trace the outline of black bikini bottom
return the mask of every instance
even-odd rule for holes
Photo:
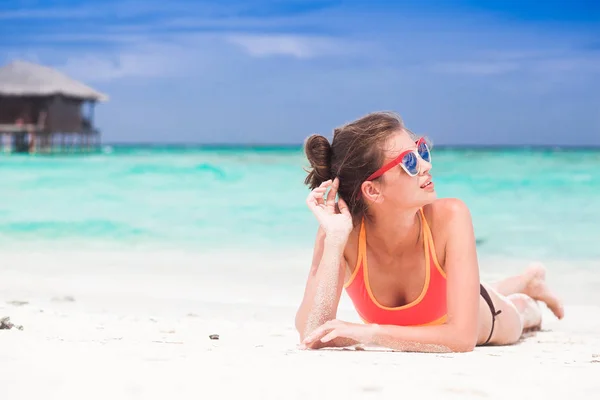
[[[500,314],[502,311],[500,310],[496,311],[492,300],[488,292],[484,287],[484,286],[480,284],[480,294],[489,306],[492,316],[492,323],[491,330],[489,336],[485,342],[482,344],[484,345],[488,344],[492,336],[494,329],[496,316]]]

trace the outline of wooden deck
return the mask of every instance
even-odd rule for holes
[[[0,124],[0,152],[5,153],[53,154],[62,153],[91,153],[100,150],[100,132],[95,129],[89,129],[73,132],[46,132],[37,125],[29,124]]]

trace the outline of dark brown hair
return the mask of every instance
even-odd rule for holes
[[[405,129],[402,119],[396,114],[392,112],[374,112],[359,119],[334,129],[332,144],[322,135],[314,134],[308,137],[305,143],[305,153],[311,166],[304,183],[312,190],[317,187],[324,181],[338,177],[340,183],[338,194],[347,204],[355,222],[366,214],[366,205],[360,196],[361,186],[368,176],[382,166],[384,159],[384,144],[391,134]]]

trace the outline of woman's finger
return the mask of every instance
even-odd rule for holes
[[[312,193],[325,193],[328,187],[331,186],[331,181],[325,181],[319,186],[315,188],[310,192]]]
[[[340,336],[340,332],[338,328],[334,328],[334,329],[320,339],[321,342],[325,343],[335,339]]]
[[[324,198],[324,190],[322,191],[317,191],[313,193],[313,197],[317,205],[325,205]]]
[[[330,179],[326,181],[324,181],[320,184],[318,188],[325,188],[331,185],[334,182]]]
[[[308,335],[303,341],[304,344],[308,344],[317,341],[323,336],[326,334],[326,333],[330,328],[324,324],[323,324]]]
[[[308,194],[307,198],[307,202],[315,202],[319,203],[319,199],[322,202],[324,194],[327,189],[328,183],[327,185],[325,181],[322,185],[314,189]]]
[[[337,190],[339,186],[339,179],[336,177],[333,181],[331,185],[331,187],[327,195],[326,205],[327,209],[328,212],[332,214],[335,212],[335,199],[337,194]]]
[[[308,199],[307,200],[307,204],[308,208],[312,211],[319,221],[320,224],[321,222],[322,216],[321,214],[325,212],[325,207],[321,199],[321,201],[313,197],[312,197]]]
[[[319,338],[323,336],[329,331],[339,326],[340,322],[334,319],[335,320],[329,320],[324,323],[315,329],[305,338],[304,343],[311,342],[319,340]]]
[[[349,209],[346,202],[340,197],[338,201],[338,207],[341,213],[347,216],[351,216],[350,215]]]
[[[322,329],[321,328],[317,328],[317,329],[307,336],[305,338],[302,342],[304,344],[308,345],[313,342],[318,338],[322,336],[322,334],[320,334]]]

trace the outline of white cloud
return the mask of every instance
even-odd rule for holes
[[[19,60],[28,61],[34,63],[38,63],[38,64],[42,62],[40,56],[39,52],[30,49],[26,51],[8,51],[0,60],[3,65],[8,63],[14,60]]]
[[[178,77],[202,74],[209,66],[220,65],[219,69],[230,68],[248,58],[245,54],[255,57],[265,57],[277,55],[301,59],[309,59],[352,51],[352,45],[334,39],[296,36],[257,36],[217,34],[191,34],[173,36],[166,40],[157,41],[149,40],[128,42],[112,47],[81,53],[52,54],[53,65],[72,76],[91,82],[105,82],[123,79]],[[234,44],[234,51],[229,47]]]
[[[482,75],[495,75],[508,73],[519,69],[519,64],[514,62],[506,62],[466,61],[464,62],[449,62],[433,64],[430,69],[434,72],[453,74]]]
[[[76,33],[68,34],[64,33],[48,34],[34,38],[35,43],[42,45],[41,44],[84,44],[92,42],[107,44],[121,44],[137,42],[147,42],[149,39],[148,35],[143,33],[137,34],[111,33],[109,32],[100,32],[96,33]]]
[[[473,55],[469,60],[460,60],[448,62],[441,62],[433,63],[430,67],[431,72],[450,74],[479,75],[483,76],[492,75],[501,75],[517,71],[528,74],[532,74],[538,78],[553,75],[562,75],[566,78],[568,74],[577,73],[595,73],[600,72],[600,55],[592,52],[569,49],[556,49],[548,51],[516,51],[512,50],[488,52],[481,53],[473,59]]]
[[[576,53],[560,57],[550,57],[532,62],[531,71],[538,72],[555,73],[559,74],[577,72],[595,73],[596,74],[600,73],[600,54],[588,53]]]
[[[353,47],[351,43],[326,37],[303,36],[297,35],[231,35],[226,38],[227,41],[240,47],[248,54],[255,57],[265,57],[279,55],[289,56],[301,59],[307,59],[322,56],[329,56],[337,54],[350,53]]]
[[[206,65],[205,61],[210,59],[209,55],[200,51],[184,42],[180,43],[147,43],[140,45],[123,47],[116,49],[86,53],[81,55],[69,55],[65,61],[58,64],[59,68],[72,76],[92,82],[111,81],[126,78],[159,78],[181,76],[192,71],[200,71]],[[203,46],[198,41],[196,45]]]
[[[90,54],[79,57],[69,57],[66,62],[58,66],[59,69],[76,78],[92,82],[97,82],[110,81],[123,78],[140,77],[152,77],[161,76],[165,74],[168,67],[165,63],[163,57],[157,57],[151,54],[121,54],[111,57],[103,57],[99,55]]]

